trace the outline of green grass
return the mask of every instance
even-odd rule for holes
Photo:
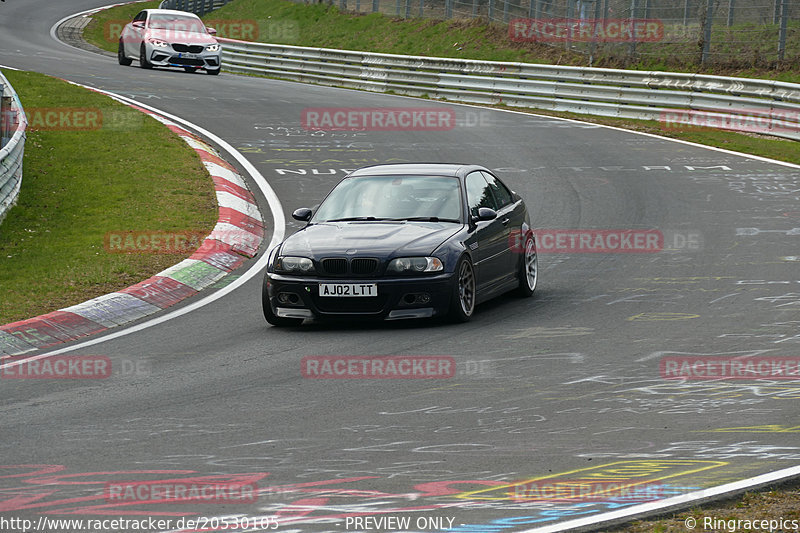
[[[213,183],[195,152],[182,140],[157,121],[107,97],[40,74],[14,71],[3,71],[20,96],[27,114],[33,118],[43,109],[87,108],[101,112],[103,120],[100,130],[60,131],[29,128],[25,148],[23,179],[18,205],[11,209],[0,229],[0,324],[27,318],[74,304],[136,283],[179,261],[187,255],[163,254],[122,254],[106,252],[104,246],[105,233],[132,230],[163,231],[182,230],[211,231],[218,216]]]

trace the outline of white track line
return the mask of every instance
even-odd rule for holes
[[[667,512],[670,508],[677,507],[685,508],[690,503],[699,504],[714,497],[769,485],[800,474],[800,466],[795,466],[742,480],[665,499],[633,506],[622,510],[604,513],[585,518],[570,520],[556,524],[525,530],[518,533],[555,533],[572,529],[596,526],[608,521],[627,521],[644,514],[653,514],[658,511]]]

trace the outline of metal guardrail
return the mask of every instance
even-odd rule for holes
[[[22,168],[27,122],[20,100],[7,79],[0,72],[0,116],[2,120],[0,128],[0,224],[8,211],[17,202],[22,180]]]
[[[163,0],[158,7],[161,9],[171,9],[190,12],[194,13],[201,17],[205,15],[205,14],[225,5],[232,0]]]
[[[482,104],[499,104],[613,117],[662,121],[685,120],[684,126],[719,127],[741,131],[753,131],[800,141],[800,84],[764,80],[654,71],[639,71],[409,56],[249,42],[219,38],[223,45],[223,69],[232,72],[261,75],[298,81],[381,92],[391,91],[395,93]]]

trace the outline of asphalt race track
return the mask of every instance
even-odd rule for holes
[[[670,358],[702,356],[730,359],[798,357],[800,345],[800,170],[785,165],[588,124],[362,92],[226,74],[216,77],[173,70],[144,71],[52,40],[48,30],[62,17],[104,4],[101,0],[10,0],[0,5],[0,65],[50,74],[135,99],[205,127],[238,149],[272,185],[287,215],[297,207],[314,205],[347,170],[371,163],[414,161],[475,162],[493,169],[527,201],[535,229],[656,230],[663,236],[663,248],[643,253],[540,253],[540,285],[533,300],[507,296],[479,307],[471,323],[459,325],[408,322],[371,325],[306,324],[299,331],[268,328],[260,312],[260,274],[219,300],[174,319],[69,354],[108,356],[118,371],[106,380],[0,380],[0,517],[38,521],[40,517],[94,519],[155,517],[176,524],[181,517],[268,517],[264,528],[284,532],[401,531],[524,531],[755,476],[800,464],[797,418],[800,382],[786,379],[665,380],[660,365]],[[405,107],[453,108],[459,125],[450,131],[308,132],[301,127],[302,110],[312,107]],[[455,361],[455,375],[442,379],[311,379],[301,374],[301,358],[317,356],[445,356]],[[159,502],[108,498],[108,482],[256,482],[259,497],[243,502]],[[541,490],[589,479],[643,489],[623,494],[606,486],[590,495],[554,498]],[[267,222],[272,218],[265,197],[253,187]],[[287,235],[300,226],[287,218]],[[120,144],[138,132],[120,132]]]

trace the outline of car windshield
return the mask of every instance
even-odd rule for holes
[[[198,19],[193,17],[176,15],[171,14],[167,15],[163,14],[152,14],[149,19],[148,26],[151,29],[155,29],[176,31],[192,33],[206,33],[206,29],[203,23]]]
[[[337,185],[324,201],[311,222],[324,222],[354,220],[396,220],[461,222],[462,206],[459,181],[456,177],[431,176],[370,176],[347,178]]]

